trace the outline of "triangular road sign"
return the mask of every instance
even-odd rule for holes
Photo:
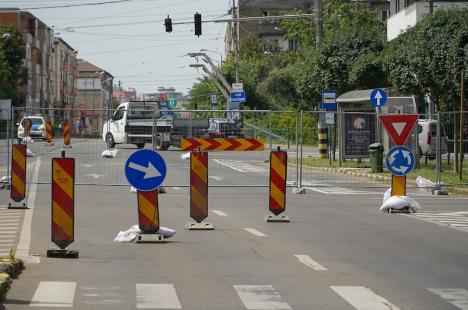
[[[389,136],[395,145],[404,145],[406,142],[419,117],[419,114],[392,114],[390,115],[380,115],[379,118]]]

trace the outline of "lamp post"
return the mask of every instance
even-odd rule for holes
[[[220,62],[218,63],[218,67],[222,64],[223,60],[223,54],[220,52],[212,50],[204,49],[200,49],[200,52],[206,52],[215,53],[219,55],[220,55]]]

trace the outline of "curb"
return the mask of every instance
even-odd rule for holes
[[[20,272],[24,269],[24,264],[21,260],[14,258],[4,257],[6,258],[0,258],[0,301],[4,300],[9,289],[12,281],[12,279],[16,278]]]

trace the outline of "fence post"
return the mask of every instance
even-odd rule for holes
[[[303,112],[301,109],[300,120],[300,171],[299,184],[299,188],[302,188],[302,181],[303,163]]]
[[[464,123],[464,69],[462,69],[461,74],[460,84],[461,88],[460,95],[460,128],[459,126],[460,134],[460,145],[459,150],[460,148],[459,173],[459,179],[462,180],[463,178],[463,172],[464,150],[464,137],[463,133]]]
[[[296,114],[296,126],[295,130],[296,130],[295,134],[296,150],[296,187],[299,188],[299,145],[298,128],[299,116],[300,115]],[[302,109],[301,112],[302,114]]]
[[[152,149],[155,150],[156,150],[155,137],[157,134],[156,114],[156,109],[157,108],[153,107],[153,120],[152,137]]]
[[[8,114],[8,118],[6,122],[7,124],[7,165],[7,181],[10,187],[11,183],[10,164],[10,144],[9,125],[10,119],[12,119],[12,110],[8,109],[10,110],[7,110]]]
[[[442,159],[441,152],[441,142],[440,117],[440,113],[438,110],[437,115],[437,122],[436,131],[437,135],[436,144],[436,185],[435,189],[438,190],[440,189],[441,175],[441,157]]]
[[[272,123],[271,116],[272,112],[270,110],[269,115],[269,138],[270,150],[272,150]]]

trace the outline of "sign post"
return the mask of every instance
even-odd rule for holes
[[[61,249],[51,249],[47,250],[47,257],[78,258],[79,254],[77,250],[66,250],[67,246],[74,242],[74,194],[75,172],[75,162],[73,158],[52,158],[52,198],[51,227],[51,240]]]
[[[128,181],[131,185],[137,189],[138,214],[140,233],[137,237],[137,242],[150,241],[160,241],[164,239],[163,235],[157,233],[160,227],[158,195],[158,188],[164,180],[166,175],[166,165],[163,159],[156,151],[143,149],[133,153],[128,159],[125,165],[125,174]]]
[[[385,90],[380,88],[376,88],[371,92],[370,97],[370,101],[372,106],[376,109],[377,117],[378,118],[380,117],[381,111],[381,107],[385,105],[387,101],[387,94]],[[377,133],[378,141],[381,142],[382,136],[381,131],[381,127],[380,123],[377,123]]]
[[[196,221],[196,223],[187,223],[185,228],[189,230],[213,230],[214,228],[213,224],[201,221],[208,217],[208,152],[204,152],[194,151],[196,152],[191,152],[190,161],[190,217]]]
[[[289,222],[289,218],[284,214],[286,205],[286,190],[287,168],[287,151],[282,151],[279,149],[270,153],[270,175],[269,198],[269,211],[273,214],[268,214],[265,218],[265,222]]]

